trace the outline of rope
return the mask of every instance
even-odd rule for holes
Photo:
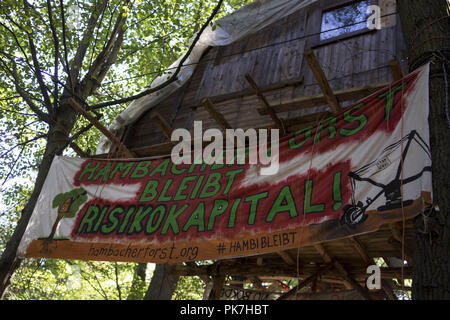
[[[299,243],[297,249],[297,256],[296,260],[297,268],[297,281],[300,277],[299,264],[299,260],[301,244],[303,239],[303,230],[305,227],[305,218],[306,216],[304,212],[305,212],[305,202],[304,200],[303,213],[302,223],[301,225]],[[313,138],[311,139],[312,143],[311,155],[309,165],[307,177],[307,180],[311,179],[310,178],[311,171],[314,153],[314,141],[316,136],[319,131],[317,129],[316,132]],[[321,118],[316,120],[316,122],[314,126],[318,125],[321,121],[323,121],[325,117],[323,114]],[[295,292],[295,297],[297,298],[298,291],[300,290],[299,286],[297,286],[297,288]]]
[[[416,49],[433,40],[450,39],[450,36],[433,35],[421,42],[415,45],[409,50],[408,57],[411,58],[412,54]],[[450,17],[448,14],[447,16],[443,16],[431,21],[431,22],[426,25],[420,29],[417,30],[414,36],[411,41],[411,43],[415,43],[417,38],[426,30],[428,29],[434,24]]]
[[[404,164],[404,160],[401,156],[401,183],[400,187],[401,199],[402,226],[402,243],[401,252],[402,256],[401,273],[401,282],[402,292],[404,292],[404,272],[405,250],[405,217],[403,200],[404,198],[403,193],[403,189],[404,169],[403,171]],[[402,79],[402,96],[400,104],[401,116],[401,155],[403,155],[404,149],[404,119],[403,115],[404,111],[404,93],[405,89],[404,84],[404,76]]]

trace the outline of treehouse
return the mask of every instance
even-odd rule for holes
[[[223,130],[235,128],[279,128],[286,135],[298,131],[334,114],[401,78],[406,66],[407,53],[394,1],[317,1],[281,18],[262,29],[227,45],[207,48],[199,60],[191,77],[184,85],[137,118],[133,123],[123,128],[119,136],[122,143],[139,157],[168,155],[173,145],[170,141],[171,132],[179,127],[193,130],[194,121],[202,121],[203,131],[214,127]],[[210,278],[216,289],[224,285],[225,277],[232,276],[225,285],[242,286],[244,282],[253,284],[254,289],[263,292],[270,290],[265,285],[298,278],[301,285],[313,288],[312,292],[327,292],[337,294],[342,290],[354,290],[363,298],[395,298],[393,291],[401,288],[401,279],[411,279],[413,221],[408,220],[403,223],[392,223],[381,226],[378,231],[347,238],[302,246],[298,249],[280,250],[264,254],[217,260],[211,265],[176,265],[172,270],[174,274]],[[367,293],[364,288],[368,277],[367,267],[381,257],[385,263],[381,270],[381,290]],[[381,28],[367,28],[367,8],[375,3],[381,7]],[[323,268],[331,263],[333,269],[325,273]],[[409,262],[402,267],[402,259]],[[302,293],[298,298],[309,295]]]
[[[405,76],[408,54],[394,0],[313,1],[273,1],[255,2],[216,23],[216,27],[207,29],[177,75],[177,81],[135,102],[106,133],[108,139],[94,158],[100,161],[106,159],[142,158],[147,160],[127,169],[123,163],[109,168],[89,162],[78,173],[79,185],[88,185],[101,177],[113,178],[120,171],[119,182],[125,184],[137,177],[150,176],[166,179],[170,168],[172,185],[146,183],[139,200],[169,202],[178,199],[178,207],[169,210],[155,205],[149,219],[145,218],[146,208],[127,207],[103,224],[96,216],[110,214],[100,206],[86,210],[72,236],[84,237],[97,231],[133,234],[137,238],[141,228],[146,235],[136,241],[155,235],[162,244],[163,236],[171,234],[169,245],[158,250],[141,247],[136,253],[125,245],[116,251],[117,256],[147,256],[157,260],[139,258],[134,261],[164,263],[170,276],[198,276],[206,282],[205,298],[216,299],[322,299],[396,299],[395,291],[409,288],[403,281],[412,278],[413,218],[422,211],[428,196],[421,189],[408,197],[412,184],[429,175],[429,164],[408,165],[409,161],[429,158],[427,134],[422,128],[423,118],[405,117],[410,104],[419,105],[425,95],[425,86],[420,74]],[[203,133],[212,128],[224,132],[231,129],[269,130],[278,129],[280,142],[280,168],[275,175],[260,176],[251,166],[227,172],[227,164],[174,166],[153,161],[169,156],[176,142],[170,140],[176,129],[187,129],[193,136],[199,123]],[[100,249],[89,247],[90,258],[112,257],[114,247]],[[197,195],[193,213],[185,217],[182,208]],[[288,280],[298,280],[298,285],[292,289],[287,286]],[[383,262],[378,273],[369,267]],[[177,253],[182,263],[168,259]],[[234,189],[238,181],[248,189]],[[196,260],[208,260],[213,262],[200,265]],[[183,179],[174,187],[177,174]],[[203,243],[210,245],[202,256]],[[369,279],[376,279],[373,286],[368,288]],[[298,153],[284,157],[286,150]],[[216,200],[208,206],[209,195]],[[245,284],[252,284],[252,289],[243,289]],[[196,239],[196,232],[206,235]],[[217,180],[210,178],[217,172]],[[281,286],[285,292],[276,291]]]

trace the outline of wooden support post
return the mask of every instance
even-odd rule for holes
[[[71,98],[69,98],[68,101],[69,104],[72,108],[83,116],[93,124],[100,131],[114,144],[128,157],[132,158],[135,157],[134,153],[133,153],[123,145],[121,141],[115,136],[106,128],[94,117],[91,115],[84,109],[74,100]]]
[[[283,122],[276,114],[276,113],[270,105],[264,96],[262,92],[258,87],[256,83],[249,74],[245,74],[245,77],[248,82],[255,92],[258,98],[267,111],[270,116],[275,123],[277,127],[281,130],[281,136],[283,136],[287,133],[286,130],[285,126]]]
[[[389,65],[392,76],[394,81],[397,81],[403,78],[403,73],[401,69],[399,61],[396,59],[392,59],[394,60],[389,61]]]
[[[215,120],[221,127],[224,130],[233,128],[231,126],[221,113],[217,111],[210,99],[206,98],[202,99],[202,103],[204,107],[208,112]]]
[[[209,296],[208,300],[220,300],[220,298],[225,281],[225,276],[215,276],[213,279],[213,286]]]
[[[367,300],[371,300],[371,297],[367,290],[358,283],[345,269],[338,261],[332,259],[332,258],[326,250],[323,245],[319,243],[314,245],[314,246],[321,256],[326,263],[331,263],[332,261],[334,266],[345,281],[347,287],[355,289],[359,293],[360,293],[362,297]]]
[[[153,111],[150,116],[151,118],[157,125],[169,141],[171,141],[172,129],[170,125],[167,122],[161,115],[161,114],[156,111]]]
[[[326,77],[319,63],[318,62],[316,57],[312,50],[306,50],[304,53],[304,57],[305,57],[324,95],[326,100],[334,114],[339,113],[341,109],[338,101],[330,86]]]

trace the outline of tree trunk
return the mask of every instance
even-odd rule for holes
[[[439,210],[423,213],[428,216],[420,215],[415,222],[415,244],[412,295],[413,299],[450,299],[450,198],[449,170],[450,150],[448,112],[449,100],[448,102],[450,74],[446,71],[450,68],[450,26],[450,19],[446,0],[398,0],[397,3],[405,39],[409,53],[408,65],[411,72],[431,60],[429,89],[430,97],[429,105],[430,109],[429,121],[430,133],[430,145],[432,158],[433,202],[438,205]]]
[[[127,297],[127,300],[142,300],[144,295],[142,291],[145,285],[146,276],[147,264],[148,263],[137,263],[135,267],[134,272],[133,278],[131,286],[130,291]]]
[[[148,289],[145,295],[143,300],[170,300],[176,287],[178,276],[173,276],[169,274],[167,264],[156,264],[156,266]]]
[[[5,292],[10,283],[10,279],[14,272],[20,265],[20,260],[16,256],[17,250],[23,235],[25,231],[46,178],[55,155],[61,154],[66,145],[67,136],[64,132],[57,130],[57,126],[50,126],[47,143],[42,162],[40,164],[34,188],[29,200],[22,211],[22,213],[14,232],[7,244],[5,249],[0,259],[0,299],[3,298]],[[76,114],[68,104],[62,104],[59,112],[57,116],[59,127],[65,128],[65,130],[70,131],[74,124],[76,119]]]

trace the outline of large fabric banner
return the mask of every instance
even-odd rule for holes
[[[62,157],[55,158],[20,246],[18,255],[22,257],[47,257],[73,259],[170,263],[251,255],[297,247],[376,231],[381,225],[415,217],[431,203],[431,160],[429,147],[428,112],[428,81],[429,69],[428,64],[410,75],[328,118],[280,139],[279,144],[279,169],[273,175],[261,175],[258,164],[174,164],[170,156],[154,159],[85,159]]]

